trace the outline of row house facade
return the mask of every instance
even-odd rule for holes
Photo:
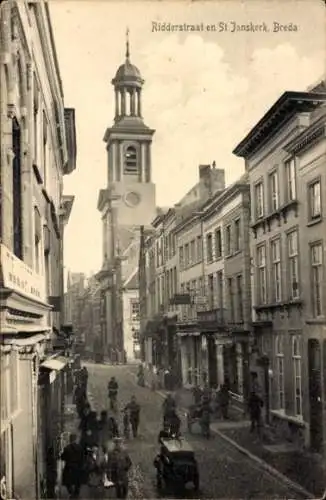
[[[264,359],[263,367],[257,362],[257,371],[266,390],[266,405],[269,411],[269,418],[277,430],[288,439],[302,446],[309,446],[317,452],[326,452],[326,322],[325,238],[326,230],[325,198],[326,194],[326,87],[322,84],[308,92],[285,92],[234,150],[235,155],[244,158],[251,191],[251,215],[250,246],[253,274],[253,331],[256,344]]]
[[[53,442],[59,431],[59,407],[53,396],[62,390],[60,368],[67,364],[58,360],[54,368],[52,345],[53,331],[59,329],[62,316],[63,274],[63,234],[73,202],[73,197],[62,197],[63,176],[73,171],[76,164],[75,116],[73,109],[64,108],[63,93],[47,3],[3,2],[0,12],[0,60],[1,204],[1,274],[0,281],[1,349],[1,489],[5,488],[8,499],[15,496],[37,498],[44,492],[46,482],[50,486],[50,472],[46,465]]]

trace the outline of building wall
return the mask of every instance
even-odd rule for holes
[[[0,232],[1,236],[1,286],[7,298],[1,302],[1,333],[5,333],[9,327],[16,328],[15,339],[9,343],[7,338],[1,339],[1,351],[8,349],[15,350],[13,343],[19,343],[22,333],[29,352],[28,358],[20,357],[18,361],[18,369],[20,381],[20,411],[12,417],[13,445],[7,454],[5,464],[9,496],[15,494],[36,498],[39,479],[36,470],[35,442],[37,430],[31,420],[36,421],[38,404],[31,384],[32,366],[45,358],[44,348],[53,324],[59,326],[62,267],[62,235],[58,229],[61,205],[62,181],[68,163],[70,151],[65,126],[63,97],[46,2],[5,2],[0,8],[0,66],[1,196]],[[20,312],[8,321],[8,308]],[[14,394],[13,382],[19,379],[12,374],[9,390]],[[23,314],[30,322],[22,322]],[[7,399],[7,411],[10,403]],[[38,336],[33,331],[40,331]],[[1,432],[6,432],[1,425]]]
[[[312,147],[304,154],[294,152],[296,142],[301,134],[307,133],[316,116],[320,116],[320,111],[316,113],[298,113],[274,135],[265,141],[264,146],[247,160],[247,166],[251,191],[251,216],[250,249],[254,273],[252,301],[255,311],[254,320],[261,323],[265,321],[265,327],[260,329],[257,337],[260,353],[267,354],[270,364],[270,402],[272,421],[276,428],[283,437],[303,445],[309,444],[309,421],[311,417],[309,399],[309,381],[310,377],[307,347],[307,336],[314,335],[311,319],[311,302],[312,292],[311,285],[310,244],[315,241],[321,241],[323,218],[315,224],[308,224],[307,207],[309,208],[307,183],[318,177],[322,180],[324,165],[325,146],[322,142],[314,140]],[[291,194],[287,174],[290,162],[293,169],[293,181],[294,189]],[[263,184],[263,199],[262,208],[259,213],[258,183]],[[276,191],[272,186],[272,177],[276,173],[277,178]],[[265,262],[262,264],[262,254],[259,248],[265,248]],[[318,338],[322,332],[323,321],[318,326]],[[256,367],[261,376],[261,383],[263,383],[262,369]],[[297,245],[292,235],[297,234]]]
[[[124,344],[127,355],[127,360],[130,361],[137,359],[135,355],[138,350],[138,345],[137,347],[137,351],[135,351],[134,336],[135,333],[139,332],[140,326],[140,322],[139,315],[132,314],[132,302],[139,305],[139,293],[137,289],[133,290],[128,289],[123,294],[123,310],[124,332]]]

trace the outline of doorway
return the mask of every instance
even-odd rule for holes
[[[308,339],[308,359],[309,381],[309,396],[310,418],[310,445],[312,450],[316,452],[322,452],[323,442],[323,431],[322,408],[322,393],[321,370],[321,349],[319,341],[316,339]]]

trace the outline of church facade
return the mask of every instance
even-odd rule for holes
[[[151,144],[155,131],[145,124],[142,114],[142,95],[144,82],[139,70],[130,60],[129,40],[127,39],[125,61],[118,69],[112,82],[115,98],[115,112],[113,125],[106,130],[104,137],[107,154],[107,187],[99,191],[98,209],[101,213],[103,228],[103,267],[96,277],[101,281],[102,295],[101,320],[101,338],[104,355],[117,361],[125,350],[128,359],[137,357],[138,348],[139,318],[138,269],[140,234],[140,226],[149,227],[156,215],[156,198],[155,185],[152,180]]]

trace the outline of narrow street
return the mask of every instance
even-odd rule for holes
[[[158,498],[155,486],[155,470],[153,466],[153,460],[158,449],[157,438],[162,419],[161,407],[163,400],[160,394],[152,392],[147,388],[137,387],[135,379],[136,368],[131,366],[114,366],[87,364],[89,375],[89,382],[88,387],[90,400],[95,410],[100,411],[108,406],[107,393],[107,384],[109,379],[113,374],[117,378],[119,385],[119,408],[127,403],[131,396],[135,395],[141,406],[141,413],[140,434],[137,439],[126,442],[134,466],[132,472],[129,498]],[[284,485],[264,471],[260,470],[258,466],[214,434],[208,442],[198,435],[190,435],[184,430],[183,435],[191,444],[195,451],[200,470],[201,498],[281,498],[294,499],[299,498],[297,494],[291,491]]]

